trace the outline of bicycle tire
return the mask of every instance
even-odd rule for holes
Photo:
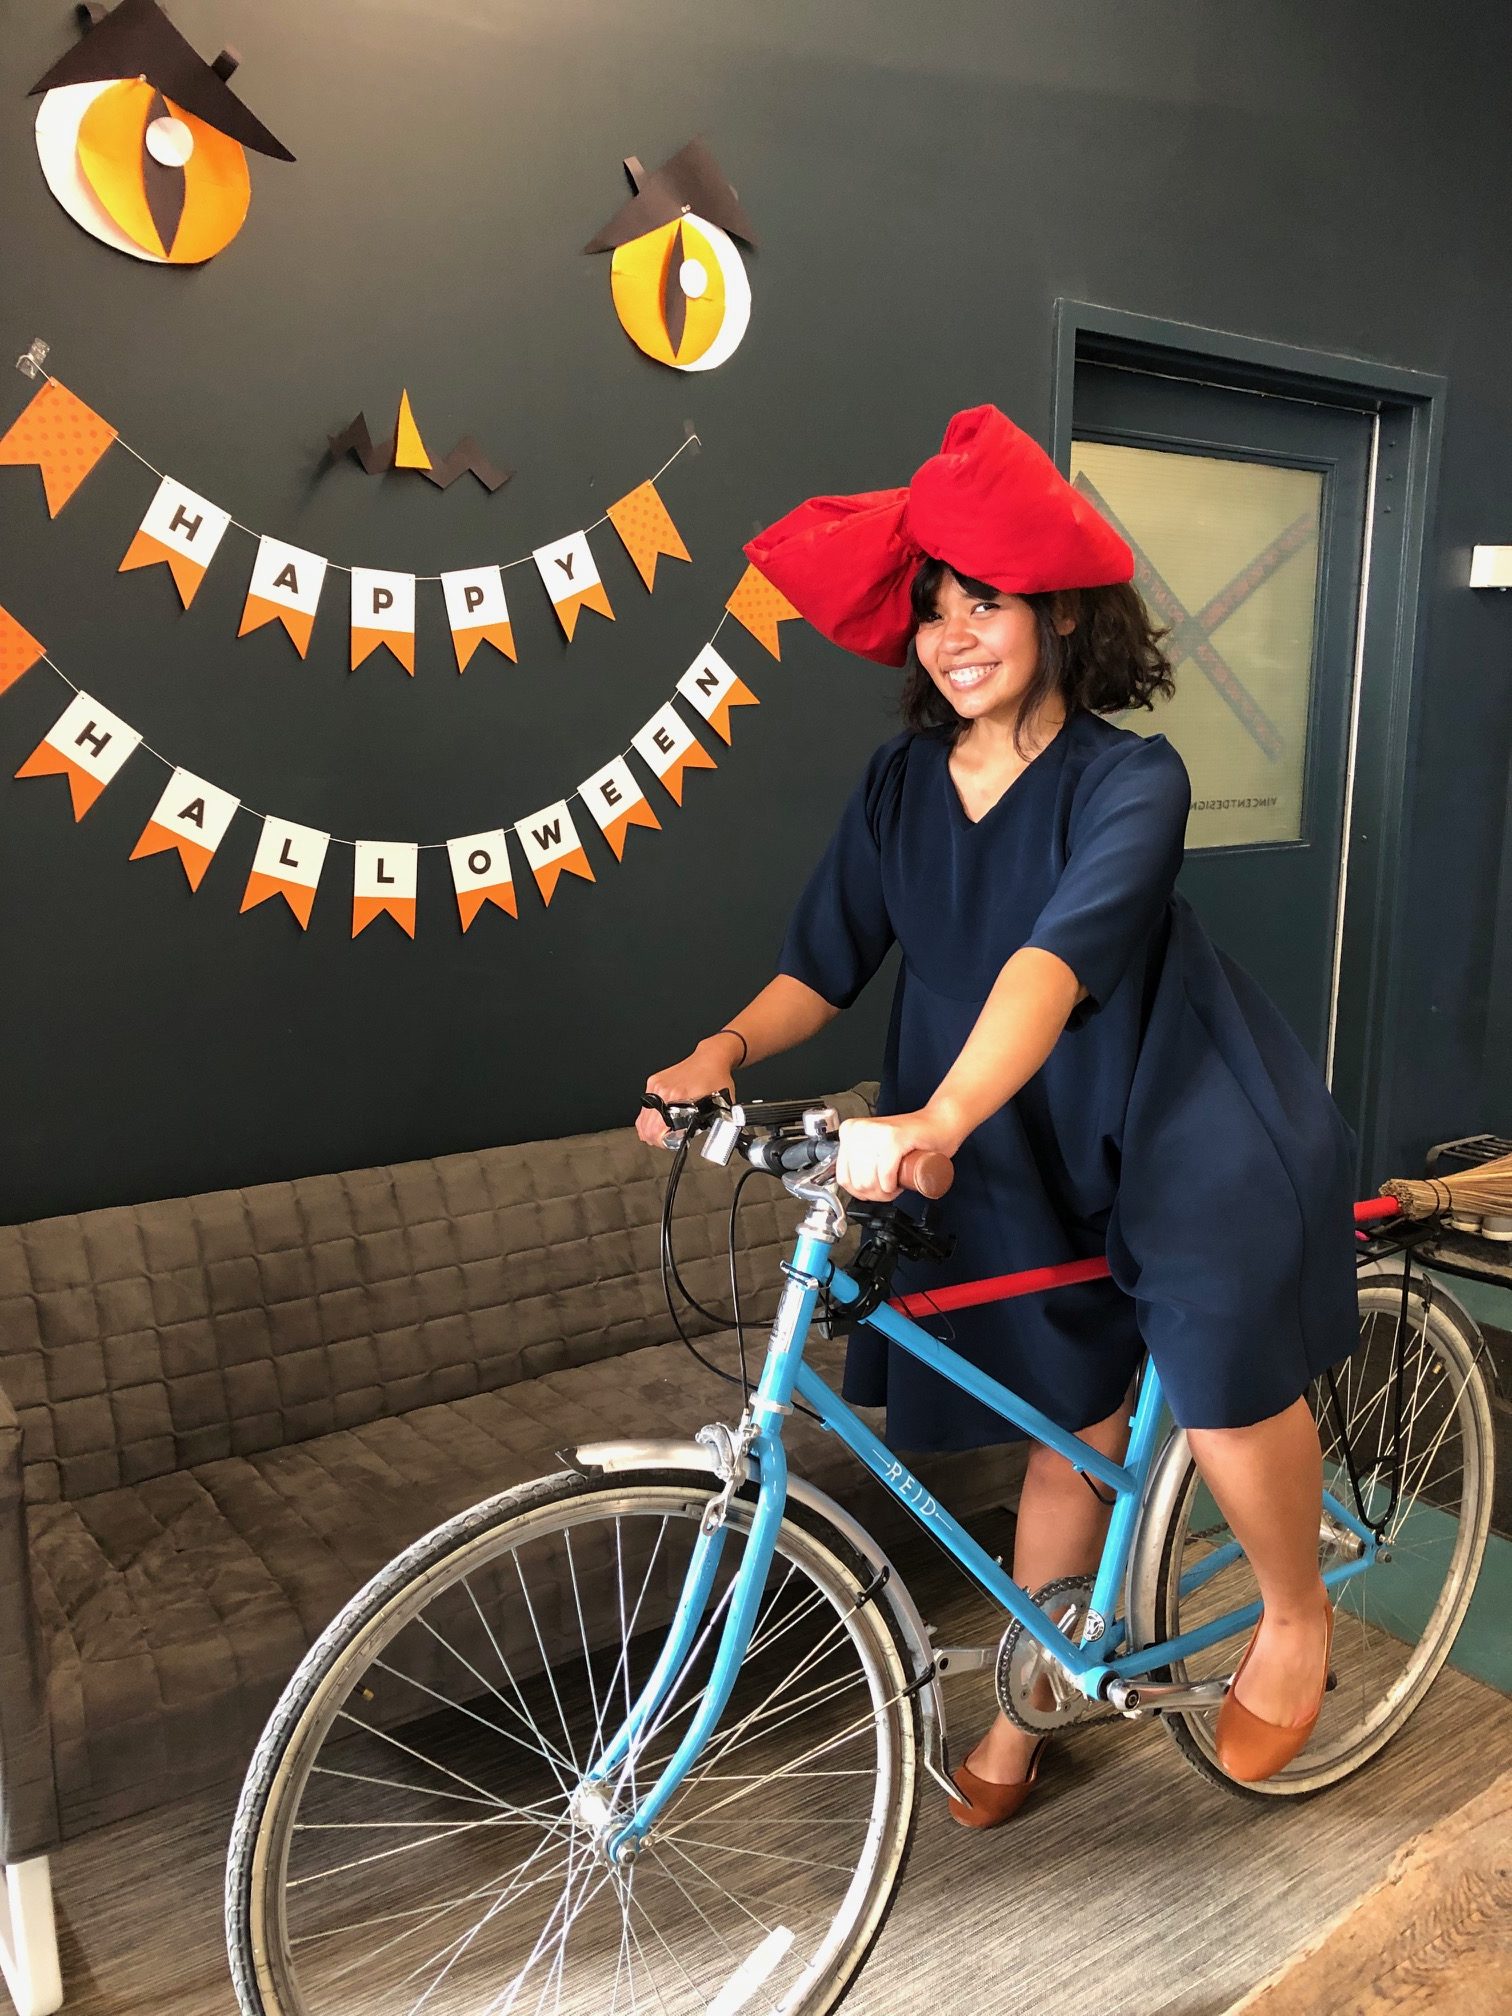
[[[233,1983],[244,2016],[334,2016],[334,2006],[310,2005],[293,1973],[284,1890],[289,1851],[305,1792],[326,1736],[374,1652],[393,1642],[431,1606],[426,1594],[466,1585],[466,1577],[550,1531],[580,1532],[616,1508],[623,1519],[634,1509],[695,1520],[711,1495],[708,1473],[647,1471],[596,1477],[565,1471],[500,1494],[434,1529],[390,1563],[352,1598],[308,1652],[270,1719],[249,1767],[237,1810],[226,1871],[226,1936]],[[921,1717],[906,1645],[885,1603],[867,1600],[873,1573],[847,1540],[808,1508],[790,1504],[778,1538],[778,1560],[796,1564],[832,1605],[843,1598],[848,1642],[877,1667],[867,1673],[878,1746],[890,1745],[890,1761],[877,1763],[876,1784],[890,1788],[881,1822],[867,1829],[875,1848],[864,1880],[853,1876],[841,1906],[846,1921],[817,1968],[808,1967],[780,2005],[784,2016],[827,2016],[847,1995],[889,1915],[912,1843],[920,1789]],[[732,1501],[729,1518],[737,1533],[747,1530],[755,1489],[749,1486]],[[452,2002],[424,2002],[426,2016],[451,2016]],[[608,2006],[608,1989],[589,1991],[595,2016]],[[632,2001],[623,2008],[667,2008],[659,1993],[653,2002]],[[724,1723],[710,1739],[707,1756],[720,1741]],[[820,1774],[861,1778],[863,1771]],[[488,1997],[456,2010],[488,2006]]]
[[[1393,1563],[1381,1562],[1344,1587],[1337,1604],[1332,1666],[1339,1685],[1326,1699],[1318,1728],[1306,1749],[1282,1771],[1260,1782],[1236,1782],[1218,1766],[1213,1737],[1215,1709],[1162,1717],[1183,1759],[1204,1779],[1243,1799],[1259,1801],[1311,1796],[1355,1773],[1380,1753],[1414,1713],[1448,1658],[1474,1592],[1489,1530],[1494,1472],[1494,1422],[1479,1359],[1479,1334],[1452,1298],[1415,1280],[1408,1298],[1408,1329],[1432,1355],[1434,1374],[1422,1363],[1404,1370],[1420,1394],[1426,1379],[1446,1378],[1462,1443],[1464,1484],[1443,1586],[1434,1599],[1407,1665],[1378,1700],[1368,1702],[1362,1676],[1352,1732],[1344,1720],[1354,1685],[1348,1666],[1353,1656],[1364,1675],[1368,1643],[1388,1637],[1363,1614],[1376,1577],[1390,1576]],[[1181,1628],[1175,1564],[1200,1481],[1190,1457],[1159,1545],[1155,1614],[1160,1637],[1174,1637]],[[1359,1293],[1362,1332],[1378,1325],[1383,1350],[1402,1307],[1400,1277],[1384,1273],[1362,1277]],[[1352,1502],[1345,1466],[1327,1463],[1334,1434],[1323,1381],[1311,1395],[1321,1428],[1329,1486],[1346,1506]],[[1177,1662],[1151,1677],[1179,1680],[1195,1677],[1188,1662]],[[1348,1607],[1359,1612],[1358,1634],[1339,1628]],[[1392,1528],[1399,1535],[1414,1506],[1398,1505]],[[1233,1655],[1220,1646],[1209,1655],[1223,1672]],[[1241,1563],[1249,1585],[1239,1600],[1253,1599],[1253,1578]],[[1222,1607],[1235,1607],[1232,1590],[1222,1600]],[[1336,1377],[1355,1363],[1352,1358],[1336,1369]],[[1446,1516],[1430,1505],[1435,1520]]]

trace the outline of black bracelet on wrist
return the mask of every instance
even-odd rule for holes
[[[727,1034],[734,1035],[741,1044],[741,1057],[732,1069],[742,1069],[747,1059],[749,1048],[748,1043],[740,1031],[727,1027],[712,1032],[716,1035]]]

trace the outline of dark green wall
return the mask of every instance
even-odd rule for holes
[[[69,41],[67,6],[0,7],[0,354],[46,336],[57,373],[155,461],[247,522],[338,558],[423,571],[513,554],[577,526],[658,464],[691,416],[708,445],[670,475],[666,494],[696,556],[647,599],[611,537],[597,542],[619,621],[586,618],[569,652],[539,592],[516,574],[521,662],[454,675],[435,589],[423,590],[418,678],[379,660],[348,676],[343,577],[333,577],[307,664],[274,631],[235,641],[251,545],[228,545],[186,616],[163,573],[112,573],[152,488],[145,471],[112,452],[54,524],[31,475],[0,471],[0,596],[69,673],[170,756],[264,809],[346,833],[439,839],[523,815],[623,747],[712,628],[746,535],[807,492],[897,482],[929,452],[953,408],[991,398],[1043,438],[1048,430],[1051,308],[1058,294],[1446,374],[1451,394],[1428,601],[1426,700],[1412,801],[1411,908],[1389,1160],[1411,1166],[1429,1139],[1511,1121],[1506,1067],[1485,1054],[1509,744],[1512,604],[1465,589],[1470,544],[1512,537],[1512,250],[1505,228],[1512,26],[1484,8],[1442,32],[1405,0],[1235,7],[959,0],[955,5],[455,0],[443,5],[178,0],[173,17],[201,50],[240,49],[237,89],[299,157],[296,167],[254,160],[254,205],[242,237],[204,270],[168,273],[114,255],[70,224],[40,181],[25,90]],[[240,818],[196,897],[171,859],[127,862],[165,773],[138,757],[75,830],[61,783],[0,783],[0,1217],[11,1218],[571,1130],[627,1118],[642,1078],[736,1008],[767,977],[789,903],[865,753],[891,729],[892,682],[790,626],[780,667],[737,631],[729,652],[764,700],[661,835],[632,834],[623,867],[593,842],[600,879],[458,933],[443,854],[423,856],[418,944],[382,921],[349,940],[349,856],[334,855],[308,938],[278,906],[236,914],[257,828]],[[607,264],[576,249],[622,199],[621,154],[657,162],[697,129],[708,134],[760,230],[752,331],[729,366],[704,378],[659,370],[630,347],[610,310]],[[500,495],[320,469],[323,434],[358,409],[386,416],[404,384],[439,446],[470,428],[520,472]],[[808,1092],[875,1069],[886,1003],[878,992],[811,1049],[753,1076],[751,1088]],[[43,667],[0,700],[0,775],[8,778],[68,698]],[[0,420],[29,390],[0,364]]]

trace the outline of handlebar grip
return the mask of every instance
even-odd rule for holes
[[[930,1200],[942,1199],[952,1187],[955,1173],[952,1159],[937,1151],[914,1150],[905,1155],[899,1168],[899,1179],[903,1187]]]

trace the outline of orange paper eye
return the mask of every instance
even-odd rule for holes
[[[293,156],[231,90],[227,82],[239,65],[234,53],[225,49],[210,63],[202,59],[152,0],[121,0],[108,14],[83,6],[75,11],[90,22],[80,40],[31,89],[40,101],[35,128],[39,159],[49,189],[77,224],[107,245],[150,263],[195,264],[216,255],[237,235],[251,201],[246,148],[289,162]]]
[[[618,319],[637,346],[656,361],[684,370],[708,370],[722,364],[736,350],[750,322],[750,282],[733,238],[754,245],[756,238],[735,194],[703,140],[694,139],[649,177],[636,157],[626,157],[625,167],[636,193],[583,249],[590,254],[612,249],[611,286]]]
[[[709,369],[725,360],[737,346],[750,320],[750,288],[738,251],[728,236],[717,227],[691,214],[615,248],[611,266],[611,286],[617,314],[627,332],[641,349],[658,361],[687,370]]]
[[[108,217],[148,258],[181,264],[201,263],[225,248],[243,224],[250,200],[250,174],[241,144],[174,104],[143,80],[121,80],[106,86],[89,104],[78,126],[77,147],[79,170]]]

